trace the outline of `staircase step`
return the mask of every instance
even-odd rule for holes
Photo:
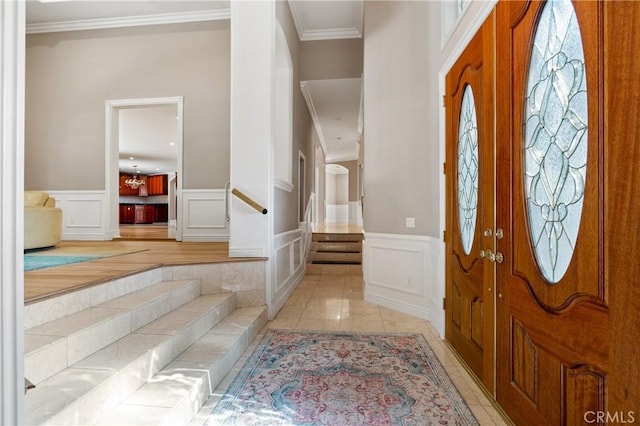
[[[29,329],[25,330],[25,376],[36,385],[39,383],[159,317],[199,296],[200,292],[200,280],[182,280],[176,281],[162,282],[141,290],[133,292],[98,305]]]
[[[183,352],[173,361],[130,396],[117,407],[109,411],[97,424],[102,425],[138,425],[143,424],[166,425],[187,425],[195,415],[217,386],[228,373],[237,360],[266,323],[267,319],[266,306],[237,309],[209,332]]]
[[[358,253],[362,251],[362,242],[337,242],[333,241],[329,242],[315,241],[311,243],[311,252],[337,252]]]
[[[236,305],[235,293],[200,296],[184,304],[152,321],[120,339],[43,381],[27,393],[25,400],[25,410],[26,424],[90,424],[94,423],[128,397],[188,347],[198,340],[233,311]],[[187,290],[179,290],[172,299],[179,304]],[[132,306],[139,307],[147,304],[138,305],[128,299]],[[173,285],[161,283],[168,289]],[[115,304],[125,304],[124,300],[120,300]],[[123,310],[126,308],[109,308],[115,310]],[[127,312],[130,316],[136,309]]]
[[[310,263],[329,263],[352,264],[360,264],[362,261],[362,253],[350,253],[328,252],[310,252]]]
[[[363,240],[363,233],[312,233],[312,241],[330,241],[328,242],[340,241],[357,242]]]

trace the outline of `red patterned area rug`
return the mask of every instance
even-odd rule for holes
[[[269,330],[249,358],[214,409],[206,425],[327,425],[336,426],[359,425],[479,425],[423,336],[419,334],[391,334],[336,332],[299,332],[287,330]]]

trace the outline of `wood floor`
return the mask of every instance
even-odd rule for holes
[[[140,272],[164,265],[173,265],[241,261],[246,261],[246,258],[228,258],[228,242],[178,242],[170,240],[159,241],[139,240],[115,240],[113,241],[63,241],[56,247],[70,247],[82,251],[82,248],[103,247],[115,249],[122,248],[141,251],[134,253],[122,255],[27,272],[24,275],[24,298],[26,304],[74,291],[78,289],[108,281],[120,277]]]
[[[68,247],[78,249],[78,255],[82,255],[82,248],[90,249],[95,247],[119,249],[124,248],[141,251],[135,253],[103,258],[90,261],[31,271],[24,274],[24,299],[26,304],[74,291],[81,288],[102,283],[116,278],[129,275],[164,265],[210,263],[248,260],[241,258],[228,258],[228,242],[177,242],[172,239],[167,239],[167,225],[121,225],[120,230],[122,239],[110,241],[63,241],[56,247]],[[361,233],[363,227],[343,224],[326,224],[313,230],[317,233]]]
[[[175,238],[169,238],[169,229],[167,224],[160,225],[156,224],[130,225],[126,225],[120,224],[120,234],[123,239],[153,239],[162,240],[171,239],[175,240]]]

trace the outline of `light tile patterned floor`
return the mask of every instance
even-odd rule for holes
[[[361,275],[345,275],[345,272],[354,273],[354,268],[336,268],[325,267],[311,269],[319,275],[306,275],[274,320],[269,322],[265,328],[309,330],[332,330],[372,332],[421,332],[436,354],[460,392],[482,426],[501,425],[509,425],[500,415],[488,399],[444,343],[430,323],[419,318],[404,314],[364,301],[363,296],[363,281]],[[206,420],[206,414],[210,413],[217,402],[264,334],[264,329],[245,352],[229,374],[220,384],[193,422],[191,426],[200,425]]]

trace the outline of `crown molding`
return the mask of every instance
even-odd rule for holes
[[[355,6],[355,17],[359,24],[359,29],[357,23],[353,27],[312,30],[307,30],[306,26],[300,6],[297,1],[288,1],[289,6],[296,30],[297,30],[299,41],[325,40],[336,39],[362,38],[363,7]]]
[[[328,156],[324,159],[327,163],[332,162],[337,162],[354,161],[358,160],[358,154],[346,154],[342,153],[344,154],[339,154],[332,156]],[[358,148],[359,150],[359,144],[357,144]]]
[[[326,40],[337,39],[342,39],[361,38],[362,34],[360,30],[354,27],[350,28],[329,29],[323,30],[305,30],[300,38],[301,41]]]
[[[165,14],[160,14],[111,18],[92,19],[84,20],[29,24],[26,27],[26,34],[32,34],[87,30],[117,28],[154,25],[222,20],[230,19],[231,14],[229,8],[222,9]]]
[[[296,1],[287,1],[290,10],[299,39],[302,40],[303,34],[304,36],[304,31],[302,21],[302,15],[298,5]]]

